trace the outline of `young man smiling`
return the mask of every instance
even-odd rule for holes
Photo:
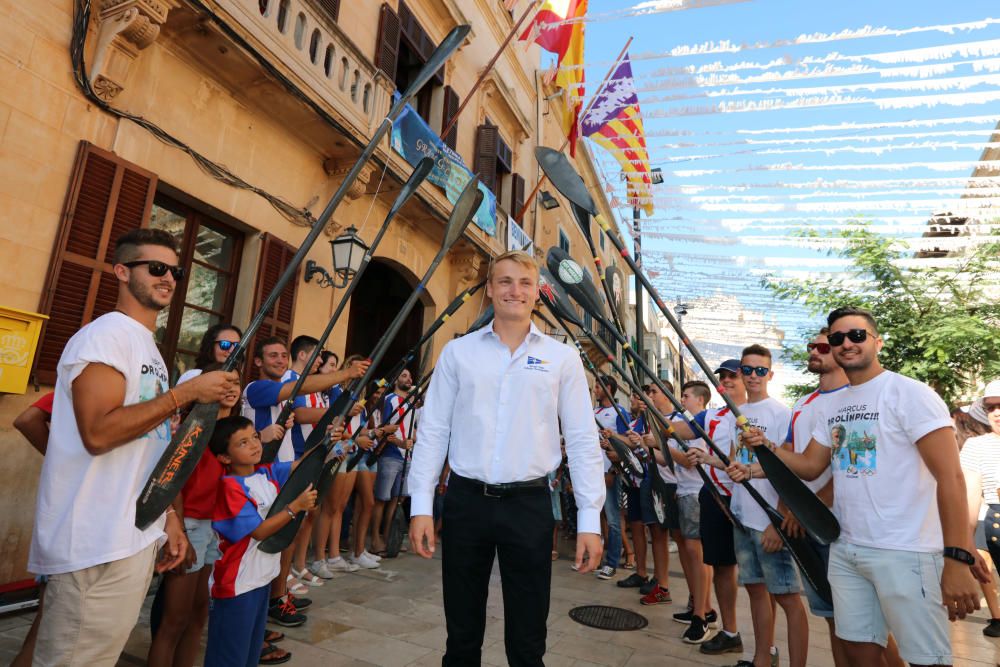
[[[576,567],[582,574],[599,564],[601,552],[599,515],[605,501],[601,456],[582,363],[575,350],[542,334],[530,319],[539,295],[539,270],[531,256],[519,250],[500,255],[491,266],[486,288],[496,314],[492,324],[447,344],[441,352],[427,395],[409,479],[412,501],[410,537],[414,551],[427,559],[433,555],[435,540],[432,513],[434,493],[446,456],[452,471],[444,501],[442,579],[448,638],[442,665],[480,665],[489,583],[494,558],[498,556],[504,596],[506,657],[513,667],[542,667],[545,650],[552,561],[550,556],[554,523],[547,475],[561,463],[560,424],[565,441],[578,511]]]

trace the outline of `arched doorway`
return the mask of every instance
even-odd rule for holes
[[[366,270],[351,299],[345,354],[370,354],[376,344],[412,293],[417,280],[402,267],[386,260],[374,258]],[[423,330],[425,305],[432,305],[425,292],[410,313],[388,350],[377,370],[376,378],[389,371],[418,340]]]

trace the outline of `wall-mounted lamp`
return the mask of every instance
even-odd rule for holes
[[[541,191],[539,198],[542,207],[546,210],[552,210],[560,206],[559,202],[552,195],[549,191]]]
[[[352,224],[345,231],[330,242],[335,276],[339,278],[339,282],[313,260],[307,261],[305,269],[304,281],[308,283],[318,274],[317,282],[322,287],[344,288],[359,270],[363,257],[369,248],[357,234],[357,230]]]

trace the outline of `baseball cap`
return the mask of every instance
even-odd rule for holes
[[[982,396],[973,403],[969,409],[969,415],[981,423],[989,425],[989,419],[984,407],[984,398],[995,398],[1000,397],[1000,379],[990,382],[986,387]]]
[[[713,372],[717,374],[723,370],[739,374],[740,370],[740,361],[736,359],[727,359],[720,364],[718,368]]]

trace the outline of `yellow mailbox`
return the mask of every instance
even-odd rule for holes
[[[43,321],[49,317],[41,314],[0,306],[0,393],[25,393]]]

